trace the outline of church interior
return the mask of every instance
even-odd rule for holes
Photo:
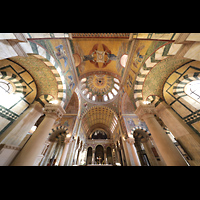
[[[0,33],[0,166],[200,166],[200,33]]]

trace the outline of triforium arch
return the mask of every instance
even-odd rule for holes
[[[92,131],[88,130],[90,131],[89,137],[88,135],[88,139],[93,139],[97,138],[102,139],[110,139],[110,133],[108,133],[105,129],[101,128],[98,127],[101,126],[101,127],[103,126],[99,124],[99,125],[96,126],[99,128],[91,128]]]
[[[66,136],[69,132],[68,133],[68,128],[64,126],[58,126],[55,128],[50,130],[52,131],[49,133],[49,137],[48,140],[52,142],[55,141],[55,137],[56,138],[60,135],[64,136],[62,137],[66,137]]]
[[[139,137],[140,139],[145,138],[149,138],[147,137],[151,135],[149,131],[149,130],[146,129],[146,128],[139,126],[135,126],[137,127],[132,128],[131,133],[133,136],[134,137]],[[142,130],[141,135],[139,131],[138,133],[137,130]],[[143,134],[144,133],[146,134]]]

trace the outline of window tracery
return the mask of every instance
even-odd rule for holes
[[[196,81],[192,81],[187,84],[184,89],[185,93],[189,96],[195,100],[200,103],[200,80],[194,80]]]

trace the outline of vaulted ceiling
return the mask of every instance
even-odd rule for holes
[[[104,106],[93,106],[83,115],[82,122],[82,126],[87,136],[92,133],[95,128],[103,128],[107,133],[110,138],[111,136],[111,135],[114,131],[116,127],[118,122],[118,118],[116,114],[113,110],[108,107]]]
[[[52,39],[39,39],[32,34],[29,34],[29,41],[34,54],[38,54],[38,52],[44,57],[50,60],[55,66],[51,73],[57,70],[60,76],[60,80],[56,83],[62,82],[63,86],[55,92],[59,93],[63,93],[63,101],[65,101],[65,106],[67,112],[64,119],[60,121],[60,124],[69,124],[70,120],[67,121],[67,115],[71,114],[78,115],[82,121],[82,127],[88,138],[91,131],[98,127],[105,130],[110,134],[112,134],[120,118],[120,114],[129,114],[133,113],[140,103],[146,100],[151,96],[158,96],[162,98],[163,92],[163,85],[171,73],[181,66],[194,59],[200,59],[195,57],[193,51],[199,51],[198,38],[194,33],[104,33],[70,33],[70,40],[56,38],[50,34]],[[12,60],[21,63],[24,58],[17,58]],[[73,114],[69,108],[76,110]],[[33,55],[29,55],[30,59],[34,59]],[[41,47],[46,50],[45,54],[41,49]],[[79,107],[79,114],[77,111],[76,106]],[[36,82],[41,83],[39,78]],[[32,70],[26,62],[28,68]],[[51,83],[46,84],[51,86]],[[52,84],[52,91],[54,87]]]

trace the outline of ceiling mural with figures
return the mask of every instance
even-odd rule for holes
[[[183,163],[183,157],[188,165],[200,165],[200,108],[200,33],[0,33],[0,150],[8,149],[4,153],[0,153],[0,166],[3,157],[10,151],[10,158],[16,156],[16,160],[10,164],[22,159],[25,165],[25,158],[29,158],[34,165],[82,165],[105,164],[111,165],[111,157],[113,157],[113,164],[125,166],[138,165],[170,165],[171,161],[168,155],[172,155],[172,164]],[[94,151],[102,144],[102,152],[101,157]],[[11,151],[16,150],[14,155]],[[158,133],[162,133],[162,138]],[[25,151],[30,147],[30,151]],[[85,163],[85,159],[90,161]],[[182,157],[178,153],[177,148]],[[27,156],[30,152],[31,156]]]
[[[74,38],[71,44],[72,49],[75,62],[76,69],[78,74],[78,76],[83,76],[82,75],[87,73],[92,72],[94,73],[99,71],[112,73],[120,77],[122,77],[124,71],[124,67],[122,62],[123,56],[124,54],[128,54],[129,48],[129,41],[128,39],[118,38]]]
[[[71,133],[73,132],[71,124],[75,124],[77,116],[81,119],[84,117],[84,124],[80,130],[89,130],[97,122],[109,126],[113,123],[112,119],[114,115],[106,116],[106,111],[109,107],[109,112],[114,113],[118,121],[124,114],[124,119],[133,113],[141,103],[145,101],[163,99],[163,86],[170,75],[178,68],[188,63],[193,59],[199,59],[194,52],[198,51],[198,46],[195,42],[199,42],[198,36],[194,33],[93,33],[25,33],[29,45],[32,52],[27,53],[27,57],[20,56],[16,56],[6,59],[15,64],[22,65],[33,77],[38,88],[36,99],[40,98],[43,103],[50,102],[52,98],[62,100],[66,114],[61,120],[58,120],[56,125],[64,125],[69,128]],[[92,112],[97,112],[92,118]],[[125,119],[124,126],[128,125]],[[71,111],[76,108],[76,112]]]

